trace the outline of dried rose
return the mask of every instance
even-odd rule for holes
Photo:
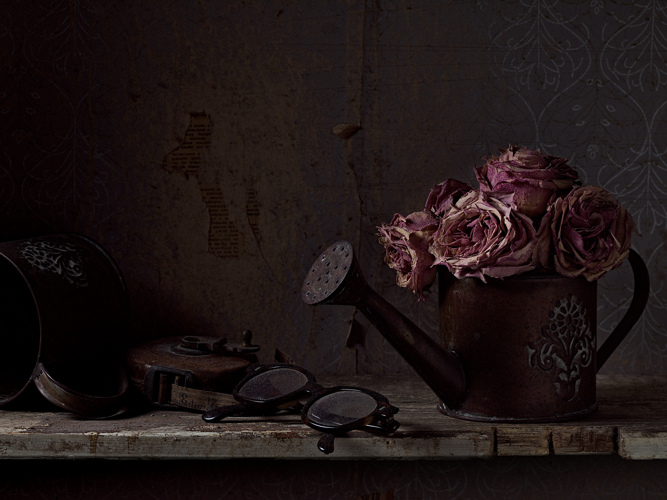
[[[486,277],[501,278],[519,274],[533,269],[532,256],[536,233],[531,220],[526,216],[515,211],[512,204],[513,193],[504,193],[484,192],[476,190],[465,194],[441,219],[437,231],[434,233],[430,251],[435,257],[434,265],[444,264],[457,278],[474,277],[486,282]]]
[[[463,195],[472,190],[470,186],[462,182],[455,179],[449,179],[431,189],[425,205],[425,210],[433,214],[438,217],[442,217],[458,200]]]
[[[535,261],[547,269],[555,269],[559,274],[569,277],[584,276],[589,282],[598,279],[606,272],[619,266],[628,255],[632,234],[635,230],[635,225],[629,213],[608,191],[596,186],[584,186],[575,188],[564,198],[558,198],[549,208],[541,223],[538,233],[538,240],[535,250]]]
[[[384,262],[397,272],[396,284],[401,287],[406,287],[414,292],[420,300],[426,300],[423,292],[425,288],[434,281],[437,271],[432,265],[434,260],[428,249],[432,236],[438,226],[437,220],[427,213],[422,211],[413,213],[406,217],[399,214],[395,214],[390,224],[384,224],[378,228],[380,237],[379,242],[385,246],[385,255]]]
[[[565,158],[546,155],[537,150],[533,150],[523,147],[511,146],[506,150],[500,150],[502,154],[498,157],[493,156],[482,166],[474,167],[475,172],[482,191],[498,191],[515,193],[514,201],[518,211],[532,218],[539,218],[546,212],[547,206],[559,196],[564,196],[572,187],[574,182],[578,177],[578,173],[568,165]]]

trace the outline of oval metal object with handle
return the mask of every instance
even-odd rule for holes
[[[56,234],[0,243],[0,313],[3,329],[3,348],[0,352],[0,406],[16,401],[34,381],[36,386],[46,399],[61,407],[85,416],[101,417],[113,415],[122,409],[127,383],[123,365],[124,351],[129,321],[129,300],[124,280],[118,267],[106,250],[88,237],[72,233]]]

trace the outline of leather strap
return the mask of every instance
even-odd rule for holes
[[[146,373],[141,391],[150,402],[159,406],[188,408],[192,410],[205,411],[222,406],[237,403],[231,394],[208,390],[192,388],[197,382],[192,371],[160,366],[151,366]]]
[[[181,407],[199,411],[208,411],[217,407],[238,404],[232,395],[223,393],[198,389],[184,387],[176,384],[172,384],[167,404],[171,404]]]

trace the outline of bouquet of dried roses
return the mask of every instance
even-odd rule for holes
[[[619,265],[627,257],[635,225],[626,209],[604,189],[594,186],[582,186],[577,172],[567,164],[567,160],[523,147],[511,146],[499,155],[486,158],[486,164],[473,167],[480,187],[476,189],[455,179],[449,179],[433,188],[426,201],[424,210],[405,216],[396,213],[391,222],[378,227],[381,244],[385,246],[385,262],[397,272],[397,285],[411,289],[421,299],[425,299],[423,290],[435,280],[438,266],[443,265],[457,278],[474,277],[486,282],[487,277],[500,279],[528,272],[554,272],[567,277],[583,276],[591,282]]]

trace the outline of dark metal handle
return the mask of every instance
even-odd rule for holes
[[[634,288],[633,297],[630,306],[621,320],[597,352],[597,372],[601,368],[639,319],[648,301],[650,289],[650,280],[648,270],[642,258],[634,250],[630,249],[629,255],[628,259],[632,268],[634,279]]]

